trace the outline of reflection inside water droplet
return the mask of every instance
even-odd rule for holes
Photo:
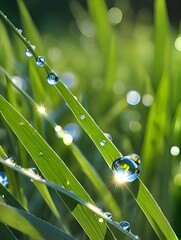
[[[22,29],[18,29],[18,31],[21,35],[23,32],[23,30]]]
[[[34,174],[39,175],[39,173],[37,169],[33,167],[29,168],[28,167],[28,171],[29,171]]]
[[[124,230],[129,231],[131,230],[130,224],[126,221],[121,221],[119,224]]]
[[[57,84],[59,80],[59,77],[57,73],[55,72],[50,72],[47,77],[47,80],[48,84],[53,85]]]
[[[26,56],[28,57],[32,57],[33,56],[32,52],[28,49],[26,49]],[[34,49],[37,48],[33,45],[30,46]]]
[[[131,182],[137,179],[140,174],[141,168],[141,161],[140,157],[136,154],[132,154],[127,156],[121,157],[115,160],[112,165],[112,169],[114,174],[117,181],[117,182],[122,183],[127,182]]]
[[[42,67],[43,66],[45,62],[45,58],[43,56],[39,56],[36,61],[36,65]]]
[[[8,184],[8,180],[7,176],[5,172],[0,171],[0,183],[4,186],[6,187]]]

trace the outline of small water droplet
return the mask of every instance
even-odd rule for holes
[[[112,169],[118,182],[122,183],[123,182],[131,182],[137,179],[140,174],[141,168],[141,161],[140,157],[136,154],[129,154],[131,155],[121,157],[115,160],[112,165]]]
[[[24,122],[20,122],[19,125],[22,126],[24,125]]]
[[[34,174],[39,175],[39,173],[37,169],[33,167],[32,168],[28,168],[28,172],[29,171]]]
[[[101,140],[100,143],[101,146],[105,146],[106,144],[106,140]]]
[[[75,139],[75,141],[79,139],[80,135],[80,129],[78,125],[73,123],[71,123],[67,124],[64,128],[64,132],[67,134],[71,135],[73,139],[74,141]]]
[[[39,154],[39,157],[42,157],[43,155],[43,153],[41,151]]]
[[[5,197],[5,195],[0,196],[4,199]]]
[[[30,49],[26,49],[26,56],[28,57],[32,57],[34,55],[28,50]]]
[[[135,235],[134,234],[135,239],[140,240],[139,236]]]
[[[126,221],[121,221],[119,224],[124,230],[129,231],[131,230],[130,224]]]
[[[106,212],[104,213],[108,219],[112,220],[112,214],[110,212]]]
[[[84,120],[85,119],[85,115],[83,114],[81,114],[80,117],[81,120]]]
[[[53,85],[57,84],[59,80],[59,77],[57,73],[55,72],[50,72],[47,77],[47,80],[48,84]]]
[[[66,184],[69,185],[70,185],[70,182],[67,180]]]
[[[101,223],[105,222],[104,221],[103,218],[99,218],[98,222],[99,221]]]
[[[5,158],[5,160],[7,163],[15,165],[16,164],[16,160],[14,156],[9,156]]]
[[[45,62],[45,58],[43,56],[39,56],[36,61],[36,65],[42,67],[43,66]]]
[[[18,31],[21,35],[23,32],[23,30],[19,28]]]
[[[108,133],[104,133],[105,136],[111,141],[112,141],[112,136]]]
[[[26,49],[26,56],[28,57],[32,57],[33,56],[32,52],[28,49]],[[30,46],[34,49],[37,48],[33,45]],[[26,38],[25,39],[26,41]]]
[[[137,105],[140,101],[141,98],[139,92],[135,91],[136,90],[132,90],[128,92],[126,96],[126,101],[127,99],[128,104],[133,105]]]
[[[0,171],[0,183],[6,187],[8,184],[8,180],[7,176],[5,172]]]

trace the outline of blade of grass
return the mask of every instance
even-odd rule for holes
[[[0,224],[0,233],[1,239],[6,240],[17,240],[17,239],[9,228],[5,225],[1,223]]]
[[[92,166],[81,152],[79,148],[73,143],[70,145],[70,149],[79,163],[82,169],[86,174],[92,182],[92,183],[95,187],[98,193],[101,197],[102,199],[108,207],[109,211],[111,211],[113,215],[119,219],[121,218],[121,210],[119,206],[117,204],[114,198],[109,190],[103,182],[99,176],[96,171]],[[0,71],[1,71],[5,74],[7,78],[16,89],[26,97],[28,101],[32,104],[35,109],[37,110],[38,106],[30,96],[25,92],[14,84],[11,77],[9,75],[2,67],[0,67]],[[49,121],[54,129],[56,125],[52,119],[46,114],[44,117]],[[104,192],[104,195],[101,194]]]
[[[167,54],[167,47],[169,34],[168,33],[168,18],[167,13],[166,4],[165,0],[155,0],[154,4],[154,8],[155,28],[155,51],[154,70],[154,74],[153,79],[154,89],[156,89],[162,76],[164,68],[165,61]]]
[[[63,162],[58,156],[37,132],[1,95],[0,97],[0,111],[2,115],[14,132],[25,147],[37,165],[44,176],[48,179],[66,187],[66,188],[70,189],[89,202],[92,202],[92,200],[87,193],[79,183]],[[80,210],[78,205],[72,210],[72,205],[68,205],[66,201],[65,203],[72,212],[76,219],[77,219],[91,239],[101,239],[105,236],[107,229],[105,223],[100,223],[96,217],[92,213],[87,213],[85,209]]]
[[[118,239],[121,238],[125,237],[123,233],[131,239],[136,240],[135,236],[130,232],[122,228],[121,227],[117,222],[110,220],[107,216],[107,215],[94,205],[88,202],[87,202],[79,196],[73,192],[66,189],[62,186],[56,184],[50,181],[43,179],[38,175],[28,170],[5,161],[0,157],[0,162],[5,165],[14,170],[26,176],[32,180],[38,186],[45,185],[43,186],[48,186],[64,195],[65,195],[66,199],[71,202],[74,207],[75,203],[75,202],[80,204],[80,210],[85,207],[86,208],[91,212],[92,212],[97,215],[99,220],[102,222],[103,218],[112,228],[114,232],[115,230],[117,235],[118,235]],[[5,186],[1,188],[5,189]],[[4,191],[7,192],[7,190]],[[78,213],[81,214],[81,212]]]
[[[110,167],[114,159],[118,158],[121,154],[119,152],[111,142],[107,139],[105,137],[100,128],[96,125],[94,121],[87,112],[81,105],[74,97],[72,93],[66,88],[62,82],[58,83],[57,88],[68,104],[70,108],[84,129],[88,134],[102,154]],[[151,195],[140,179],[139,184],[138,192],[135,194],[132,189],[128,185],[127,187],[131,192],[135,198],[137,202],[141,208],[157,234],[161,239],[165,239],[172,240],[178,239],[170,225]],[[7,23],[13,30],[18,36],[20,34],[14,30],[14,27],[10,21],[5,18],[1,11],[0,14]],[[27,45],[30,50],[32,46],[29,46],[28,42],[19,36],[22,41]],[[155,217],[155,213],[159,213],[161,218],[159,220]],[[102,140],[106,143],[106,147],[101,146]],[[46,64],[44,67],[46,71],[50,67]],[[36,57],[36,53],[32,48],[33,55]],[[169,234],[164,233],[166,229]],[[152,211],[154,208],[155,212]]]
[[[0,203],[0,210],[1,212],[0,217],[0,221],[22,232],[31,237],[32,239],[43,240],[47,239],[48,240],[52,239],[57,240],[61,239],[68,240],[73,240],[74,238],[63,232],[54,226],[30,214],[20,209],[15,208],[10,206],[6,204]]]

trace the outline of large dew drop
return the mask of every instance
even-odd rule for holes
[[[8,184],[8,180],[7,176],[5,172],[0,171],[0,183],[5,186],[9,185]]]
[[[42,67],[43,66],[45,62],[45,58],[43,56],[39,56],[36,61],[36,65]]]
[[[121,157],[115,160],[112,165],[112,169],[118,182],[122,183],[125,182],[131,182],[137,179],[140,174],[141,168],[141,161],[140,157],[136,154],[129,154],[131,155]]]
[[[130,224],[126,221],[121,221],[119,224],[124,230],[129,231],[131,230]]]
[[[47,81],[50,85],[54,85],[58,83],[59,79],[59,77],[57,73],[55,72],[50,72],[47,77]]]

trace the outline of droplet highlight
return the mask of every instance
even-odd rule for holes
[[[106,144],[106,140],[101,140],[100,143],[101,146],[105,146]]]
[[[36,61],[36,65],[40,67],[42,67],[45,63],[45,58],[43,56],[39,56]]]
[[[28,49],[26,49],[26,56],[28,57],[32,57],[33,56],[32,52]]]
[[[8,184],[8,180],[7,176],[5,172],[0,171],[0,183],[4,186],[6,187]]]
[[[112,169],[115,176],[117,182],[120,183],[128,182],[132,182],[137,179],[140,174],[141,170],[141,161],[140,157],[136,154],[129,154],[131,155],[121,157],[115,160],[112,165]]]
[[[171,155],[174,156],[178,156],[180,153],[180,148],[177,146],[172,146],[170,150]]]
[[[130,224],[126,221],[121,221],[119,224],[124,230],[129,231],[131,230],[131,228]]]
[[[47,80],[48,84],[53,85],[57,84],[59,80],[59,77],[57,73],[55,72],[50,72],[47,77]]]

